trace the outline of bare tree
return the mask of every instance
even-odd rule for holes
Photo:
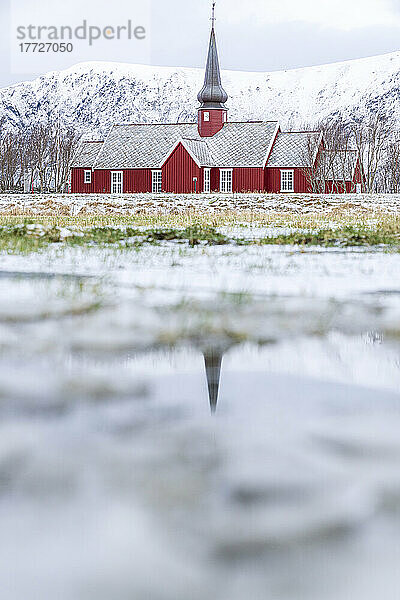
[[[18,135],[7,131],[0,136],[0,188],[1,192],[10,191],[14,189],[19,167],[18,151],[20,142]]]
[[[357,187],[357,182],[355,177],[357,164],[360,156],[357,141],[367,137],[360,132],[361,125],[357,119],[348,120],[342,115],[317,124],[314,128],[322,134],[322,142],[314,164],[312,161],[315,155],[315,138],[310,136],[308,147],[305,153],[304,164],[311,165],[304,169],[310,189],[316,193],[324,193],[328,191],[332,193],[355,192]],[[360,167],[362,171],[362,163],[360,159]],[[382,134],[382,139],[386,139]]]
[[[358,116],[353,116],[350,125],[351,131],[353,132],[355,144],[362,163],[365,180],[365,188],[367,193],[379,191],[379,173],[385,161],[387,151],[395,131],[395,122],[394,117],[381,110],[377,110],[366,115]]]
[[[320,133],[316,131],[310,131],[306,141],[306,144],[303,150],[302,160],[303,166],[303,172],[311,192],[320,194],[324,192],[325,188],[325,181],[323,175],[323,169],[321,169],[321,161],[323,150],[323,140]]]
[[[303,161],[305,165],[304,172],[310,188],[315,193],[325,193],[330,183],[332,184],[333,190],[339,192],[345,178],[345,172],[344,165],[347,148],[349,148],[351,143],[351,137],[341,117],[321,122],[311,128],[307,128],[310,132],[307,143],[307,147],[304,151]],[[343,158],[343,151],[345,154]]]
[[[49,154],[49,158],[52,188],[57,192],[63,192],[67,182],[71,165],[78,148],[80,138],[74,130],[70,129],[62,129],[58,123],[52,130],[52,134],[50,142]]]
[[[29,190],[38,187],[42,193],[50,191],[62,192],[65,190],[69,175],[71,165],[79,146],[79,136],[73,129],[62,127],[59,122],[49,122],[37,124],[14,133],[10,132],[0,136],[0,191],[10,191],[18,189],[23,189],[25,181],[29,181]]]
[[[29,163],[32,174],[37,174],[39,188],[42,193],[49,191],[51,179],[51,156],[52,134],[51,126],[42,124],[36,124],[29,130],[27,137],[27,141],[29,144]]]
[[[400,193],[400,133],[395,133],[391,142],[387,144],[384,155],[381,168],[377,177],[379,184],[380,191],[387,193]]]

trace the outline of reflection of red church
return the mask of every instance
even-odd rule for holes
[[[254,122],[230,122],[225,104],[229,98],[222,86],[213,19],[206,69],[204,86],[199,93],[198,123],[114,125],[104,141],[83,142],[79,153],[72,167],[71,180],[71,192],[76,193],[120,193],[167,192],[177,193],[214,192],[311,192],[309,173],[318,159],[322,145],[321,136],[308,132],[282,132],[278,121]],[[350,153],[346,166],[346,174],[341,176],[341,185],[329,184],[326,191],[339,191],[345,179],[347,192],[355,191],[357,183],[362,182],[356,153]],[[315,151],[310,152],[310,143],[315,144]]]

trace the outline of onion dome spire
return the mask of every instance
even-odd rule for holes
[[[198,95],[198,99],[202,106],[201,108],[225,108],[224,104],[227,100],[228,96],[222,86],[216,39],[214,26],[215,20],[215,2],[213,2],[212,11],[212,26],[209,47],[205,76],[204,85]]]

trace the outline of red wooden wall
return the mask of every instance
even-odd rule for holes
[[[235,168],[233,171],[233,192],[239,193],[264,191],[264,168]]]
[[[131,169],[123,171],[123,187],[124,193],[142,193],[151,192],[152,186],[152,174],[150,169]]]
[[[220,176],[219,169],[217,168],[213,168],[211,169],[210,178],[210,184],[211,192],[219,192],[220,186]]]
[[[92,172],[92,184],[84,184],[84,169],[73,168],[71,175],[71,193],[111,193],[111,170],[96,170]],[[151,191],[151,170],[147,169],[127,169],[123,171],[123,193],[145,193]]]
[[[183,146],[180,143],[165,163],[162,169],[162,189],[164,192],[179,193],[193,193],[195,188],[193,178],[197,177],[197,191],[202,191],[203,187],[203,175],[202,170],[194,161]]]
[[[180,144],[166,162],[162,169],[163,175],[162,189],[166,192],[175,193],[194,193],[193,177],[197,177],[197,191],[202,193],[204,180],[204,168],[199,168],[184,147]],[[233,192],[238,193],[265,191],[279,194],[281,190],[280,168],[270,168],[263,169],[257,168],[233,168]],[[71,175],[71,193],[111,193],[111,172],[107,170],[95,170],[92,174],[92,184],[84,184],[84,168],[73,168]],[[123,171],[123,193],[151,193],[152,177],[150,169],[129,169]],[[294,175],[295,193],[309,193],[311,189],[304,170],[300,168],[294,168]],[[356,191],[356,183],[364,183],[359,164],[357,166],[353,182],[346,182],[346,193],[352,193]],[[219,192],[220,184],[220,175],[219,168],[212,168],[210,177],[211,185],[211,192]],[[343,189],[333,186],[333,182],[327,182],[326,193],[343,193]]]
[[[94,181],[94,192],[99,193],[110,193],[111,187],[111,178],[110,171],[106,170],[97,170],[92,173],[92,181]]]
[[[162,188],[164,192],[177,193],[194,193],[194,185],[193,178],[197,176],[197,192],[203,192],[204,168],[199,168],[182,145],[179,145],[167,161],[162,169],[163,177]],[[280,168],[265,168],[233,168],[233,193],[239,193],[265,191],[271,193],[280,193],[281,187]],[[84,184],[84,169],[73,168],[71,175],[71,193],[111,193],[111,172],[107,170],[95,170],[92,174],[92,184]],[[151,193],[152,181],[152,174],[150,169],[132,169],[123,171],[123,193]],[[294,175],[295,193],[309,193],[311,189],[303,169],[295,168]],[[220,175],[219,168],[212,168],[210,176],[211,192],[219,192],[220,186]],[[361,171],[358,165],[355,175],[354,182],[346,182],[346,193],[355,193],[356,183],[362,183]],[[326,193],[343,193],[343,189],[331,182],[326,183]]]
[[[84,171],[91,169],[76,168],[71,169],[71,193],[99,193],[110,192],[110,184],[111,178],[110,171],[104,170],[97,170],[92,172],[92,181],[89,185],[84,183]]]
[[[234,193],[256,192],[264,190],[264,169],[260,168],[234,168],[232,178],[232,188]],[[211,192],[220,192],[220,168],[212,168],[211,171],[210,178]]]
[[[194,193],[194,185],[193,178],[197,176],[197,192],[203,192],[204,176],[204,168],[199,168],[181,144],[180,144],[166,162],[162,169],[163,177],[162,188],[164,192],[177,193]],[[92,184],[84,184],[84,169],[72,168],[71,187],[71,193],[111,193],[111,170],[96,170],[92,172]],[[239,193],[263,191],[264,187],[264,170],[260,168],[234,168],[233,173],[233,192]],[[123,173],[123,193],[142,193],[151,192],[152,182],[152,174],[150,169],[125,169]],[[219,168],[212,168],[210,178],[211,192],[219,192],[220,186],[220,175]]]

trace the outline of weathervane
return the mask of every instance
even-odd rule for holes
[[[215,16],[215,7],[216,3],[215,0],[212,4],[212,19],[211,17],[212,25],[213,30],[214,28],[214,24],[216,19]]]

